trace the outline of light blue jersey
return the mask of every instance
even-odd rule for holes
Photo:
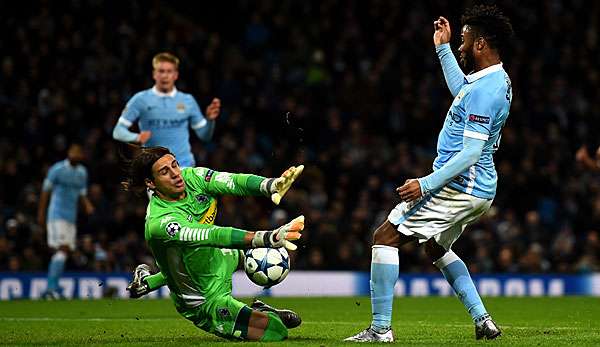
[[[55,163],[49,170],[46,178],[43,183],[43,191],[52,191],[47,216],[47,221],[60,220],[65,220],[71,223],[75,224],[77,215],[77,210],[79,197],[87,195],[87,186],[88,174],[86,168],[80,164],[73,166],[68,159]]]
[[[440,169],[462,150],[467,138],[485,141],[480,157],[475,164],[453,178],[448,184],[451,187],[465,193],[484,199],[493,199],[496,193],[497,181],[497,175],[493,160],[493,154],[498,148],[501,136],[501,131],[508,117],[512,96],[511,82],[501,63],[489,67],[472,74],[464,76],[462,83],[449,85],[451,91],[458,91],[448,112],[442,129],[438,137],[437,150],[438,154],[433,164],[434,171]],[[446,62],[443,60],[444,49],[450,50],[448,46],[438,50],[443,67]],[[456,59],[452,56],[448,60],[457,66]],[[447,69],[445,67],[446,80],[449,81]]]
[[[160,146],[167,147],[176,157],[182,167],[195,167],[195,160],[191,150],[189,138],[189,127],[195,131],[200,139],[207,141],[211,140],[214,127],[214,121],[206,121],[196,101],[192,95],[181,92],[176,89],[169,93],[161,93],[154,87],[135,94],[128,102],[120,117],[113,133],[115,139],[123,141],[135,141],[137,134],[126,131],[136,120],[141,131],[151,131],[152,135],[145,146]]]

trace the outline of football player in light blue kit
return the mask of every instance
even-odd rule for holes
[[[153,71],[153,77],[155,84],[152,88],[136,93],[128,102],[113,130],[113,138],[123,142],[135,143],[147,146],[160,146],[167,147],[178,159],[182,167],[195,167],[195,161],[189,139],[189,128],[191,127],[200,139],[207,142],[212,139],[216,119],[220,112],[220,100],[215,97],[207,108],[205,118],[193,96],[176,89],[175,83],[178,78],[179,59],[170,53],[159,53],[152,59]],[[137,121],[141,133],[130,132],[129,128]]]
[[[48,275],[48,285],[43,297],[49,299],[56,299],[62,297],[58,283],[64,269],[69,252],[74,250],[76,246],[76,221],[79,201],[83,205],[84,211],[88,215],[93,213],[94,208],[87,196],[88,175],[86,169],[81,163],[84,158],[82,146],[73,143],[68,150],[68,158],[54,164],[49,170],[43,184],[38,211],[38,224],[46,228],[48,245],[54,252],[49,264]]]
[[[463,261],[450,248],[467,226],[488,210],[496,193],[497,176],[492,157],[500,142],[501,131],[508,117],[512,94],[510,80],[502,65],[500,54],[513,32],[510,22],[495,6],[475,6],[462,16],[462,43],[459,49],[461,64],[470,74],[464,75],[451,51],[449,43],[451,34],[449,22],[442,16],[434,22],[434,41],[447,84],[454,98],[438,138],[437,153],[432,174],[416,179],[409,179],[397,190],[403,202],[393,209],[384,223],[374,232],[371,269],[371,288],[372,322],[370,327],[345,340],[359,342],[394,342],[391,321],[394,286],[398,278],[399,264],[398,247],[412,241],[425,242],[425,251],[435,266],[439,268],[469,313],[475,325],[476,339],[494,339],[502,334],[486,310]]]

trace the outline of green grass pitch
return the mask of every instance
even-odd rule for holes
[[[169,300],[108,300],[86,301],[75,300],[71,301],[22,301],[0,302],[0,346],[25,345],[79,345],[159,346],[224,345],[232,343],[203,332],[178,315]],[[504,336],[495,341],[475,341],[473,327],[465,310],[455,297],[440,298],[395,298],[393,325],[398,345],[463,346],[467,345],[530,346],[557,346],[561,345],[600,346],[600,298],[582,297],[547,298],[484,298],[487,307],[503,330]],[[370,303],[367,297],[349,298],[263,298],[267,303],[296,310],[303,317],[303,324],[298,328],[291,330],[288,340],[279,344],[295,346],[328,346],[343,345],[342,339],[368,326],[370,319]],[[265,345],[257,343],[243,343],[244,346]]]

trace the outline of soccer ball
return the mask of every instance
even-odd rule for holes
[[[289,256],[285,248],[256,248],[247,250],[245,254],[245,271],[251,281],[260,286],[268,288],[277,284],[284,280],[289,272],[290,268],[290,263]]]

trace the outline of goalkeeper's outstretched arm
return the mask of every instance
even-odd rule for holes
[[[274,178],[267,178],[251,174],[231,173],[215,171],[207,168],[194,168],[197,175],[201,177],[200,183],[207,192],[218,195],[257,196],[269,196],[274,203],[278,205],[284,196],[303,171],[304,167],[303,165],[289,167],[280,177]]]
[[[149,245],[158,247],[162,244],[179,243],[187,246],[241,249],[265,247],[272,248],[286,247],[291,250],[297,249],[295,245],[291,242],[299,239],[304,228],[304,216],[300,216],[286,224],[273,230],[253,232],[231,227],[223,227],[214,225],[193,223],[182,216],[171,215],[166,217],[151,219],[148,223],[150,234]]]

